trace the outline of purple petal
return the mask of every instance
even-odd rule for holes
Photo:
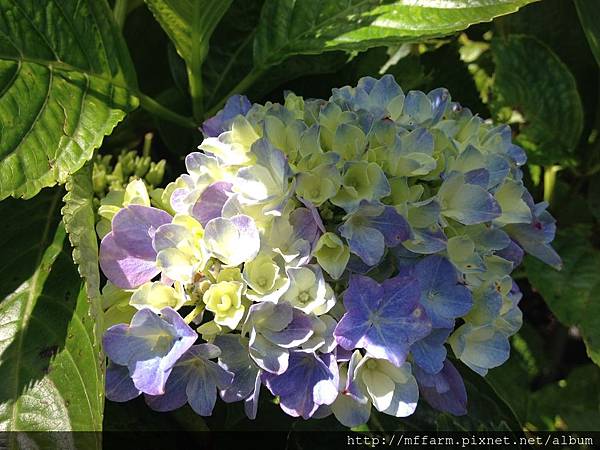
[[[472,296],[469,290],[463,285],[459,283],[458,275],[453,265],[446,259],[438,255],[431,255],[420,261],[415,268],[415,274],[421,285],[422,290],[421,303],[432,322],[434,328],[450,328],[454,326],[454,319],[462,316],[469,312],[473,304]]]
[[[265,382],[272,394],[280,397],[280,405],[287,414],[297,417],[301,416],[305,419],[310,418],[316,411],[320,405],[333,403],[338,393],[336,381],[336,374],[332,372],[333,366],[330,357],[324,361],[311,352],[297,352],[290,353],[290,363],[288,369],[282,375],[266,377]]]
[[[451,99],[450,94],[447,89],[443,88],[438,88],[429,92],[427,95],[432,104],[433,110],[433,115],[432,122],[435,124],[441,120],[450,103]]]
[[[217,217],[221,217],[223,206],[230,196],[231,194],[232,183],[220,181],[209,185],[203,192],[198,200],[192,208],[192,215],[201,223],[203,227],[212,219]]]
[[[512,240],[511,240],[508,246],[501,250],[495,252],[496,255],[501,257],[513,263],[513,269],[520,265],[522,261],[524,256],[524,252],[522,248]]]
[[[295,347],[305,342],[313,335],[312,322],[309,316],[294,308],[292,321],[282,331],[273,331],[266,329],[261,330],[261,334],[267,339],[278,346],[285,348],[290,348]]]
[[[267,372],[275,374],[281,374],[287,370],[289,362],[289,351],[271,342],[258,333],[253,329],[250,335],[249,350],[249,354],[258,366]]]
[[[223,109],[219,111],[216,115],[203,122],[201,130],[206,137],[215,137],[222,133],[230,128],[232,120],[238,115],[245,115],[251,107],[251,104],[246,96],[240,95],[232,95],[227,101]]]
[[[433,254],[445,250],[447,243],[447,238],[442,229],[437,225],[429,229],[413,229],[413,236],[412,240],[403,242],[403,245],[412,252],[423,254]]]
[[[438,373],[442,368],[447,355],[447,351],[444,345],[453,328],[443,329],[433,329],[431,334],[413,344],[411,348],[411,352],[415,364],[428,373],[433,374]]]
[[[298,208],[290,214],[289,221],[293,228],[295,236],[300,239],[303,239],[310,243],[312,248],[319,236],[319,230],[317,222],[315,220],[314,216],[308,208]]]
[[[198,414],[202,416],[210,416],[216,402],[217,394],[217,386],[213,380],[198,373],[194,372],[189,381],[186,387],[186,394],[191,408]]]
[[[300,200],[309,210],[313,216],[313,219],[319,229],[322,233],[325,233],[326,231],[325,227],[318,211],[318,210],[311,202],[304,199],[300,198]]]
[[[115,325],[107,330],[103,337],[104,350],[109,358],[118,364],[127,366],[134,384],[142,392],[153,395],[159,395],[163,393],[166,380],[172,368],[178,360],[191,346],[197,338],[197,333],[186,324],[178,313],[170,308],[162,308],[160,316],[148,309],[143,309],[137,312],[133,317],[130,325],[122,324]]]
[[[127,367],[115,364],[110,362],[106,370],[106,389],[105,394],[107,399],[117,402],[125,402],[137,397],[141,394],[141,391],[135,387],[131,378]]]
[[[141,285],[150,280],[160,273],[155,262],[155,255],[150,259],[142,259],[132,255],[127,252],[116,243],[112,231],[102,239],[100,247],[99,259],[99,263],[103,273],[113,284],[122,289],[133,289]]]
[[[247,338],[237,335],[228,334],[216,337],[214,342],[221,350],[221,354],[219,357],[219,365],[234,375],[231,385],[221,391],[221,398],[226,402],[233,402],[243,400],[253,396],[257,377],[259,377],[260,369],[249,356],[248,351],[249,342]]]
[[[394,247],[401,243],[411,238],[411,232],[409,224],[403,216],[398,213],[394,207],[386,206],[383,212],[379,216],[375,217],[370,220],[370,225],[383,234],[386,246],[390,247]]]
[[[128,253],[139,258],[148,260],[156,257],[156,253],[152,245],[152,241],[157,228],[164,224],[171,222],[172,218],[168,213],[156,208],[137,205],[131,205],[120,210],[115,216],[112,221],[112,231],[114,238],[116,244]]]
[[[445,360],[443,369],[438,374],[432,375],[428,374],[416,367],[414,369],[414,373],[420,388],[420,392],[428,403],[435,409],[458,416],[467,414],[467,394],[462,378],[456,369],[449,360]]]
[[[187,403],[187,398],[186,389],[189,377],[189,369],[182,366],[176,366],[170,374],[165,385],[165,393],[162,395],[152,396],[154,395],[145,395],[146,404],[153,410],[162,412],[175,410],[183,406]]]
[[[347,349],[355,347],[366,349],[368,353],[377,358],[386,359],[398,366],[403,364],[413,343],[430,333],[431,323],[418,303],[420,295],[419,283],[415,278],[398,276],[388,280],[381,286],[366,277],[355,275],[350,279],[350,286],[344,295],[345,313],[334,331],[334,335],[339,345]]]
[[[256,418],[262,381],[259,371],[256,375],[254,389],[252,395],[245,400],[244,405],[244,409],[246,414],[249,419],[253,420]]]

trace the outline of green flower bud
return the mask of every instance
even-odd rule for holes
[[[375,163],[370,163],[362,161],[350,164],[342,178],[342,186],[337,195],[332,198],[331,202],[336,205],[347,209],[358,206],[362,200],[374,201],[390,194],[390,187],[386,177],[381,168]]]
[[[166,164],[166,160],[162,160],[157,163],[152,162],[149,169],[144,178],[147,183],[152,186],[156,186],[161,184],[164,176],[165,168]]]
[[[319,206],[326,201],[337,194],[341,183],[341,178],[339,173],[335,166],[331,165],[321,165],[311,172],[305,173],[300,173],[297,178],[297,182],[296,189],[297,195],[311,202],[314,206]]]
[[[163,307],[170,307],[176,310],[185,304],[187,300],[181,283],[175,283],[175,288],[171,287],[160,282],[146,282],[134,291],[129,303],[134,307],[138,309],[149,308],[158,314]]]
[[[345,161],[349,161],[360,160],[367,148],[367,138],[365,134],[361,129],[354,125],[346,124],[342,124],[337,127],[334,137],[333,144],[333,151],[339,155]]]
[[[289,91],[285,96],[285,100],[284,105],[287,110],[291,111],[294,115],[295,119],[300,120],[304,119],[304,101],[303,97],[297,95]]]
[[[144,177],[150,168],[151,164],[151,160],[150,156],[145,156],[139,157],[139,156],[135,158],[135,165],[134,176],[140,178]]]
[[[216,278],[217,282],[230,281],[240,282],[243,283],[243,278],[240,269],[236,267],[231,268],[225,268],[220,270]]]
[[[297,268],[289,268],[288,273],[291,282],[289,287],[282,297],[283,300],[289,303],[298,309],[308,314],[313,313],[317,315],[326,313],[332,308],[335,303],[335,296],[333,290],[325,283],[322,272],[319,268],[314,267],[314,270],[308,267],[299,267]]]
[[[275,262],[271,256],[264,254],[259,254],[258,256],[244,265],[244,270],[243,274],[244,280],[248,285],[252,291],[246,294],[248,298],[257,301],[265,301],[268,295],[270,300],[275,301],[281,296],[282,291],[290,284],[282,268]]]
[[[243,316],[245,311],[245,307],[242,303],[242,297],[243,283],[230,281],[226,281],[211,285],[209,289],[204,293],[203,300],[206,305],[206,309],[214,313],[214,322],[219,325],[226,326],[232,329],[236,328]]]
[[[339,279],[343,273],[349,260],[350,254],[349,248],[343,242],[335,233],[327,232],[321,236],[316,245],[314,253],[318,263],[333,279]]]
[[[136,168],[136,162],[137,152],[133,150],[131,151],[123,151],[119,156],[117,164],[121,167],[121,170],[124,178],[128,178],[130,176],[135,172]]]

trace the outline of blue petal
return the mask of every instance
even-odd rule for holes
[[[334,330],[334,335],[339,345],[347,349],[364,348],[376,358],[387,359],[397,366],[403,365],[411,344],[429,334],[431,325],[424,312],[418,305],[420,290],[417,279],[409,277],[396,277],[386,280],[381,287],[368,277],[353,275],[350,281],[350,286],[343,296],[346,312]]]
[[[306,419],[311,418],[320,405],[330,405],[338,395],[336,373],[332,373],[332,369],[337,371],[337,364],[331,364],[328,356],[323,354],[324,361],[314,353],[294,351],[290,355],[290,363],[287,371],[280,375],[266,377],[265,382],[272,394],[280,397],[280,406],[288,414],[296,417],[300,416]]]
[[[216,115],[203,122],[201,130],[206,137],[215,137],[228,130],[231,126],[232,120],[238,115],[245,115],[251,107],[251,104],[246,96],[240,95],[232,95],[227,101],[223,109],[219,111]]]
[[[105,382],[106,386],[105,394],[107,399],[117,402],[125,402],[137,397],[141,394],[141,391],[135,387],[131,378],[127,367],[115,364],[110,362],[106,370],[106,378]]]
[[[221,391],[221,397],[226,402],[233,402],[243,400],[252,396],[254,392],[256,380],[259,375],[260,369],[248,355],[249,340],[239,335],[235,335],[227,334],[216,337],[214,342],[221,350],[221,354],[219,357],[219,364],[226,370],[234,374],[232,384],[228,387]]]
[[[469,290],[459,283],[458,275],[453,265],[446,259],[437,255],[432,255],[425,258],[415,266],[415,274],[421,285],[422,291],[421,302],[431,321],[434,328],[450,328],[454,326],[454,319],[462,316],[469,312],[473,304],[472,296]]]
[[[461,376],[449,360],[445,360],[442,369],[439,373],[432,375],[425,372],[416,367],[414,371],[421,393],[427,402],[435,409],[458,416],[467,414],[467,395],[464,383]]]
[[[413,344],[411,348],[411,352],[415,364],[426,372],[432,374],[438,373],[442,369],[447,353],[446,349],[444,345],[453,328],[442,328],[432,330],[431,334]]]

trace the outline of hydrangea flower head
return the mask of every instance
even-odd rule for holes
[[[373,409],[401,418],[413,414],[421,397],[434,408],[459,416],[468,412],[467,392],[459,372],[450,360],[451,355],[482,376],[509,358],[509,338],[521,327],[520,292],[510,276],[526,252],[555,267],[561,260],[550,246],[557,228],[544,203],[535,204],[523,183],[521,168],[526,160],[524,151],[512,143],[510,129],[484,120],[452,101],[446,89],[404,92],[389,74],[379,79],[363,77],[356,87],[335,88],[329,100],[304,99],[288,92],[284,104],[253,104],[244,96],[234,95],[217,115],[203,123],[204,141],[185,160],[187,172],[168,185],[157,203],[135,181],[125,188],[129,200],[104,205],[103,219],[112,221],[108,231],[104,225],[99,264],[109,281],[102,300],[127,312],[113,315],[132,320],[109,327],[103,341],[110,361],[107,373],[107,398],[124,402],[143,393],[149,406],[162,412],[188,404],[200,415],[210,415],[218,395],[225,402],[244,401],[247,416],[255,419],[262,385],[277,397],[284,413],[305,419],[332,414],[349,428],[367,422]]]

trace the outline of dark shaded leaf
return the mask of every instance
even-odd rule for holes
[[[561,163],[568,163],[579,141],[583,126],[583,111],[575,80],[572,74],[550,48],[535,38],[522,35],[512,35],[505,39],[499,38],[492,41],[492,50],[496,67],[494,90],[495,97],[492,103],[492,109],[498,114],[502,108],[515,109],[523,116],[525,122],[519,126],[517,142],[527,150],[531,161],[544,164]]]

